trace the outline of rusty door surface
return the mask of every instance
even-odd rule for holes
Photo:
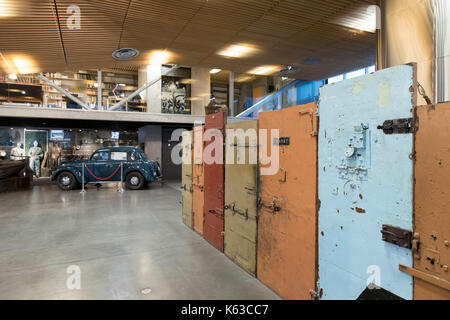
[[[194,220],[193,227],[195,231],[202,235],[203,235],[204,213],[204,177],[203,154],[203,138],[204,126],[198,126],[194,128],[194,143],[193,176],[193,212]]]
[[[412,277],[399,271],[399,265],[412,266],[411,252],[407,239],[413,228],[413,111],[416,106],[416,82],[415,65],[403,65],[321,87],[318,107],[320,120],[318,164],[320,210],[318,217],[319,247],[319,296],[325,300],[353,300],[382,292],[389,298],[412,299]]]
[[[192,181],[193,183],[193,168],[192,159],[193,151],[192,153],[193,145],[193,131],[185,131],[182,135],[182,187],[182,219],[184,224],[190,228],[193,228],[192,198],[193,190]]]
[[[277,111],[260,113],[259,124],[259,130],[268,129],[267,140],[260,136],[260,186],[258,225],[257,275],[259,279],[285,299],[311,300],[311,292],[315,292],[316,276],[316,232],[317,130],[316,104],[312,103],[302,106],[293,107]],[[268,145],[271,154],[279,153],[279,166],[273,175],[263,175],[264,143]],[[271,133],[272,129],[279,130],[279,137],[274,137]]]
[[[420,300],[433,299],[450,299],[450,273],[449,269],[450,261],[450,194],[449,190],[450,164],[450,151],[449,147],[450,135],[450,102],[433,106],[426,106],[417,108],[418,128],[415,138],[416,161],[415,166],[415,208],[413,257],[414,267],[400,266],[401,270],[414,277],[414,299]]]
[[[225,152],[227,160],[225,166],[225,233],[224,240],[225,254],[241,267],[252,275],[256,275],[257,218],[258,186],[258,125],[257,121],[249,121],[230,124],[226,126],[226,137]]]
[[[206,115],[205,118],[205,140],[210,140],[205,142],[204,155],[204,223],[203,236],[208,242],[220,251],[224,251],[224,161],[223,157],[224,149],[224,142],[223,138],[224,134],[226,120],[226,116],[224,112],[220,112],[214,114]],[[220,157],[220,153],[222,158],[221,160],[208,163],[208,156]],[[218,147],[209,153],[213,145]],[[209,133],[213,135],[210,139],[206,137]],[[220,134],[223,137],[219,138]]]

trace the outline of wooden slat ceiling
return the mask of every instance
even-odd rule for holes
[[[167,50],[172,54],[169,63],[222,69],[243,73],[262,65],[295,66],[300,69],[293,77],[310,80],[317,80],[373,64],[375,59],[376,37],[374,33],[356,30],[341,26],[360,22],[367,18],[367,6],[374,4],[376,0],[38,0],[0,0],[0,5],[11,7],[11,15],[0,15],[0,65],[7,73],[8,61],[19,54],[32,61],[30,72],[41,71],[50,72],[68,70],[100,68],[123,68],[129,70],[148,63],[149,55],[152,50]],[[232,44],[242,43],[257,48],[253,56],[230,59],[216,53]],[[110,54],[119,47],[134,47],[142,53],[135,60],[117,62]],[[68,14],[67,7],[75,4],[81,8],[81,30],[70,30],[67,25]],[[318,60],[315,64],[304,64],[307,59]]]

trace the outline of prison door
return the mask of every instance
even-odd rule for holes
[[[385,292],[384,298],[412,299],[412,277],[399,271],[399,265],[413,266],[409,238],[412,230],[413,216],[413,112],[416,101],[415,65],[403,65],[322,87],[318,106],[320,123],[319,144],[319,198],[320,202],[319,221],[319,296],[323,299],[355,299],[375,293]]]
[[[224,158],[224,138],[223,140],[226,120],[226,114],[223,112],[212,114],[205,116],[205,135],[211,135],[211,139],[205,143],[204,154],[204,223],[203,236],[208,242],[220,251],[224,251]]]
[[[226,137],[225,153],[226,157],[225,172],[225,234],[224,238],[225,246],[225,254],[237,264],[252,275],[256,275],[256,256],[257,230],[258,166],[257,160],[258,154],[258,126],[257,121],[249,121],[230,124],[226,126]]]
[[[182,215],[183,223],[190,228],[193,228],[192,199],[193,187],[192,185],[193,169],[192,159],[193,151],[192,153],[193,145],[193,131],[185,131],[182,135],[182,197]]]
[[[450,138],[450,103],[444,103],[433,106],[425,106],[417,109],[418,125],[415,140],[415,211],[413,245],[412,244],[414,268],[402,265],[400,269],[404,272],[414,277],[414,300],[450,300],[450,273],[449,269],[450,261],[450,204],[449,200],[450,154],[449,144]]]
[[[194,221],[193,226],[195,231],[202,235],[203,235],[204,213],[204,178],[203,155],[203,138],[204,126],[195,126],[194,129],[194,145],[193,178],[193,211]]]
[[[317,182],[317,132],[316,103],[293,107],[276,111],[261,113],[259,121],[260,134],[260,188],[258,222],[258,239],[257,276],[261,281],[280,295],[283,299],[295,299],[308,300],[314,297],[316,278],[316,216]],[[272,159],[268,165],[265,147],[267,145]],[[264,129],[267,134],[264,138]]]

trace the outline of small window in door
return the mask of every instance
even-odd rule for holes
[[[111,160],[118,161],[127,161],[127,152],[111,152]]]
[[[103,151],[99,151],[101,152],[96,152],[91,158],[92,160],[99,161],[108,161],[109,159],[109,152]]]

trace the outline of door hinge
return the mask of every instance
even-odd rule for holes
[[[413,133],[414,131],[414,123],[413,118],[406,118],[402,119],[386,120],[383,124],[383,125],[378,126],[377,129],[382,130],[383,130],[384,133],[388,135],[393,134],[406,134]]]
[[[404,248],[411,249],[412,249],[413,232],[412,231],[393,226],[388,225],[384,225],[383,224],[381,234],[382,232],[382,240]]]

